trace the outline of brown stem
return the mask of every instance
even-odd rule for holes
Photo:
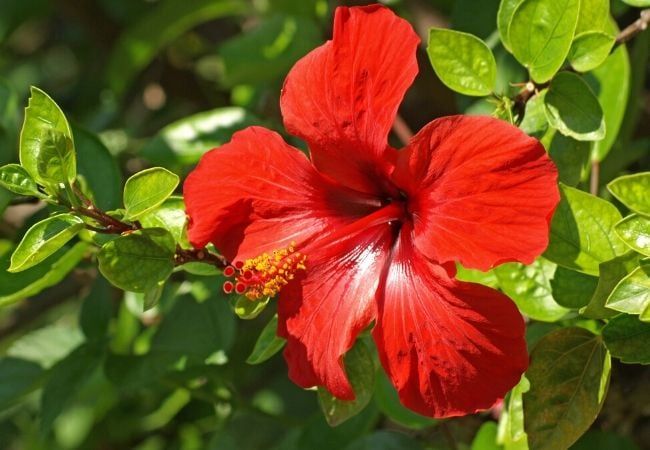
[[[218,268],[223,269],[230,265],[228,261],[223,256],[211,253],[204,249],[184,249],[177,245],[175,257],[175,263],[177,266],[192,262],[200,262],[213,265]]]
[[[412,138],[414,134],[408,125],[402,117],[397,113],[392,127],[395,134],[400,140],[402,144],[406,146]]]
[[[617,45],[624,43],[630,40],[640,33],[647,29],[647,28],[650,23],[650,9],[646,9],[641,11],[638,19],[624,29],[617,35],[616,40]]]
[[[599,161],[592,161],[591,167],[590,190],[590,194],[597,196],[599,191],[600,166]]]

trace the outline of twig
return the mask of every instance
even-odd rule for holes
[[[229,263],[223,256],[211,253],[203,249],[184,249],[179,246],[177,246],[175,257],[175,263],[177,266],[192,262],[200,262],[213,265],[218,268],[223,269],[227,267]]]
[[[641,11],[638,19],[634,22],[628,26],[619,33],[616,38],[616,46],[626,42],[630,40],[640,33],[647,29],[650,22],[650,9],[646,9]]]
[[[397,113],[392,127],[395,134],[400,140],[402,144],[406,146],[412,138],[414,134],[408,125],[402,117]]]
[[[599,161],[593,161],[591,165],[590,189],[590,194],[597,196],[599,191],[600,166]]]

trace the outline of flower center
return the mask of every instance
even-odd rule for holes
[[[228,294],[234,292],[240,295],[244,295],[251,300],[258,300],[262,298],[275,296],[285,285],[295,277],[296,272],[306,269],[305,262],[307,256],[295,250],[296,242],[292,242],[288,247],[275,250],[270,254],[264,253],[256,257],[243,261],[237,261],[224,269],[224,276],[234,279],[224,282],[223,291]]]

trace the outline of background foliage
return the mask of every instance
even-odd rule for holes
[[[134,448],[139,449],[473,449],[650,449],[650,311],[650,107],[647,76],[650,33],[619,34],[650,4],[647,0],[403,0],[387,2],[421,34],[420,73],[399,114],[415,131],[435,117],[457,113],[497,115],[541,139],[560,170],[562,201],[553,220],[549,250],[532,265],[506,264],[486,273],[460,269],[463,278],[497,287],[509,295],[527,318],[531,369],[500,405],[483,414],[437,422],[404,409],[378,365],[373,346],[363,338],[346,357],[358,400],[352,404],[335,401],[327,392],[306,392],[289,383],[275,332],[274,304],[253,310],[223,297],[221,275],[207,264],[185,263],[195,257],[186,241],[179,183],[206,150],[227,141],[234,131],[256,123],[282,131],[277,99],[283,79],[294,62],[329,36],[334,3],[323,0],[4,0],[0,6],[0,167],[0,210],[0,448],[14,449]],[[104,216],[83,210],[88,196]],[[93,233],[90,226],[113,226],[111,234]],[[145,229],[121,237],[137,219]],[[157,262],[143,265],[143,257],[152,257]]]

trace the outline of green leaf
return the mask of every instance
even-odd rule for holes
[[[544,97],[546,94],[546,90],[545,90],[534,96],[526,103],[524,117],[519,127],[527,134],[534,137],[541,138],[546,132],[548,128],[548,121],[546,117],[544,101]]]
[[[620,239],[633,250],[646,256],[650,256],[650,218],[636,214],[632,214],[624,219],[615,226],[615,230]]]
[[[25,116],[20,138],[20,162],[25,169],[36,181],[41,183],[74,181],[76,173],[75,157],[72,134],[68,123],[63,113],[56,103],[45,93],[35,87],[31,87],[31,95],[28,106],[25,110]],[[54,176],[52,180],[43,177]],[[48,167],[48,163],[52,163],[52,167]]]
[[[621,219],[619,211],[609,202],[579,190],[561,184],[560,188],[561,200],[551,223],[550,242],[544,256],[559,265],[591,275],[598,275],[600,263],[610,260],[625,252],[626,247],[616,236],[613,231],[614,227]]]
[[[463,94],[473,96],[487,96],[495,89],[497,71],[495,58],[488,46],[480,39],[470,34],[448,29],[432,28],[429,32],[427,51],[431,63],[440,80],[451,89]]]
[[[578,309],[587,305],[595,292],[598,282],[598,278],[558,266],[551,281],[551,285],[553,297],[557,303],[567,308]]]
[[[600,411],[608,385],[610,372],[610,357],[600,337],[582,328],[564,328],[550,333],[540,340],[532,352],[530,365],[526,374],[531,386],[529,391],[523,395],[524,414],[526,419],[525,426],[531,450],[553,450],[570,447],[591,425]]]
[[[639,321],[637,317],[623,314],[613,318],[608,323],[602,330],[603,339],[607,348],[614,357],[625,363],[636,364],[650,364],[650,323],[646,323]]]
[[[355,394],[355,399],[351,401],[347,401],[339,400],[322,387],[318,388],[319,403],[327,421],[330,426],[337,426],[356,415],[367,406],[371,399],[374,391],[375,379],[375,368],[372,354],[366,343],[360,338],[353,347],[345,356],[345,368],[347,375]]]
[[[80,231],[84,228],[85,225],[82,219],[74,215],[65,213],[48,218],[33,225],[26,233],[21,241],[16,248],[11,258],[11,264],[8,271],[14,273],[23,271],[32,267],[43,261],[62,247]]]
[[[532,319],[551,322],[559,320],[570,311],[557,304],[552,296],[550,280],[556,269],[556,265],[540,257],[529,266],[517,263],[508,263],[495,268],[494,272],[498,279],[501,290],[513,300],[521,312]]]
[[[321,32],[317,24],[309,18],[279,14],[275,14],[264,19],[255,27],[226,41],[218,50],[222,66],[221,81],[225,86],[230,87],[243,84],[254,85],[265,84],[283,78],[295,62],[319,44],[321,40]]]
[[[591,299],[584,310],[580,313],[588,318],[597,319],[605,319],[613,316],[617,313],[605,305],[611,293],[618,283],[638,266],[639,260],[639,256],[632,251],[606,262],[600,264],[598,283],[595,291]]]
[[[63,359],[59,361],[51,368],[48,379],[43,389],[41,404],[41,429],[45,434],[49,431],[54,421],[79,390],[99,367],[103,358],[103,353],[94,346],[89,344],[83,344]]]
[[[106,147],[95,134],[77,126],[72,126],[78,157],[77,165],[79,175],[83,176],[91,192],[96,205],[103,210],[113,210],[121,206],[122,175],[115,159]]]
[[[223,298],[213,297],[200,302],[190,296],[185,295],[178,298],[172,308],[165,316],[151,343],[151,352],[158,353],[173,354],[176,358],[187,357],[201,363],[208,357],[218,351],[227,351],[233,346],[236,322]]]
[[[83,336],[79,329],[70,325],[72,324],[64,325],[51,325],[31,331],[20,337],[12,343],[6,354],[10,356],[30,361],[38,364],[47,370],[81,344],[83,340]]]
[[[581,141],[591,141],[603,139],[605,135],[605,123],[602,109],[589,86],[579,75],[569,72],[561,72],[552,80],[545,98],[546,113],[549,123],[561,133]]]
[[[124,290],[136,292],[145,292],[166,280],[173,271],[174,265],[175,242],[170,233],[164,229],[153,228],[140,230],[117,238],[105,244],[101,249],[98,255],[99,269],[104,276],[114,285]]]
[[[458,280],[482,284],[494,288],[498,288],[498,280],[493,270],[491,270],[484,272],[474,269],[467,269],[458,263],[456,264],[457,272],[456,277]]]
[[[602,31],[606,29],[610,18],[609,10],[610,6],[610,0],[580,0],[580,10],[578,22],[575,32],[576,36],[586,32],[597,31]]]
[[[82,304],[79,318],[80,326],[88,341],[98,341],[104,339],[107,334],[112,314],[112,289],[108,282],[102,277],[98,276],[95,281],[92,288]]]
[[[163,228],[170,232],[176,242],[187,249],[190,246],[186,235],[186,228],[187,218],[183,198],[174,196],[167,199],[157,208],[141,216],[140,221],[145,228]]]
[[[638,7],[649,7],[650,5],[650,0],[621,0],[625,3],[631,6]]]
[[[488,421],[482,424],[472,442],[471,446],[471,450],[501,450],[501,446],[497,445],[497,430],[498,428],[496,423],[492,421]]]
[[[559,181],[567,185],[575,187],[579,182],[585,178],[588,171],[591,150],[589,142],[579,141],[563,135],[559,133],[555,133],[551,141],[549,150],[549,154],[556,165],[559,173]]]
[[[30,361],[11,357],[4,357],[0,359],[0,411],[4,411],[18,402],[23,397],[37,388],[42,380],[43,370],[40,365]]]
[[[229,140],[234,132],[252,125],[260,124],[260,121],[245,110],[237,107],[224,107],[191,115],[166,126],[138,152],[151,163],[167,167],[182,167],[196,164],[207,149],[217,148]]]
[[[501,0],[497,16],[497,25],[500,38],[503,45],[509,52],[512,52],[509,36],[509,28],[516,8],[523,0]]]
[[[508,39],[514,55],[528,70],[534,81],[541,83],[549,81],[562,65],[569,51],[577,25],[580,6],[580,0],[523,0],[516,8],[509,27],[509,35]]]
[[[157,52],[197,25],[217,18],[244,13],[248,9],[245,3],[234,0],[203,0],[169,1],[161,2],[148,14],[136,21],[121,35],[110,56],[106,72],[109,85],[118,95],[123,93],[130,84],[139,71],[146,67],[153,59]]]
[[[33,196],[41,198],[45,196],[39,191],[36,183],[23,167],[17,164],[8,164],[0,168],[0,186],[12,192],[20,195]]]
[[[630,64],[628,52],[625,45],[621,45],[608,57],[602,65],[585,75],[585,79],[598,99],[604,113],[606,132],[605,138],[594,143],[592,149],[592,160],[602,161],[609,152],[617,138],[625,113],[628,102],[630,83]],[[607,31],[612,34],[618,33],[614,25]]]
[[[611,51],[615,43],[615,37],[607,33],[600,31],[589,31],[577,35],[572,44],[568,57],[569,62],[574,69],[579,72],[587,72],[596,68],[605,62]]]
[[[273,356],[285,346],[285,340],[277,335],[278,316],[276,314],[267,324],[262,331],[256,342],[252,352],[246,361],[249,364],[254,365],[259,364],[267,360]]]
[[[80,242],[70,249],[66,248],[60,250],[36,266],[18,273],[12,273],[7,270],[10,263],[10,252],[4,252],[0,258],[0,308],[9,305],[26,298],[32,297],[47,288],[55,285],[62,281],[67,274],[79,263],[88,248],[88,244]]]
[[[504,450],[528,450],[528,444],[527,435],[524,428],[523,394],[530,389],[530,384],[524,375],[520,381],[509,393],[505,401],[504,409],[500,417],[497,437],[499,443],[503,445]]]
[[[619,282],[614,289],[607,300],[606,307],[614,310],[631,314],[642,314],[647,309],[650,302],[650,264],[643,264],[642,264]]]
[[[438,422],[431,418],[419,414],[405,407],[401,403],[397,392],[384,372],[380,370],[377,379],[374,398],[377,405],[381,411],[392,421],[407,428],[416,429],[422,429],[433,426]]]
[[[594,429],[592,429],[580,438],[571,448],[571,450],[640,450],[634,442],[628,437],[619,435],[615,433],[611,432]]]
[[[343,449],[346,450],[423,450],[424,448],[420,442],[413,438],[400,432],[384,430],[380,430],[361,437],[355,440]]]
[[[159,167],[154,167],[137,173],[130,177],[127,181],[124,188],[123,200],[126,211],[125,215],[125,219],[129,220],[134,219],[154,209],[164,202],[174,191],[179,183],[179,177],[166,169]]]
[[[239,295],[232,302],[232,308],[235,313],[240,319],[249,320],[256,318],[264,311],[270,301],[270,297],[266,297],[265,299],[257,300],[252,300],[243,295]]]
[[[627,207],[631,210],[641,214],[650,214],[650,172],[644,172],[631,175],[622,176],[614,180],[607,185],[610,192]]]

